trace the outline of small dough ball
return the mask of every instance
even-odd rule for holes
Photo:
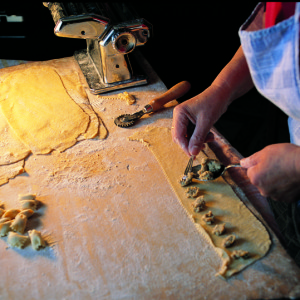
[[[203,172],[203,173],[199,171],[198,173],[200,181],[201,180],[213,180],[214,178],[214,176],[212,172],[211,171],[207,171]]]
[[[235,241],[236,240],[236,236],[232,234],[232,235],[227,236],[223,241],[223,246],[226,248],[230,247]]]
[[[203,158],[201,162],[201,168],[198,172],[199,178],[201,180],[212,180],[215,178],[214,173],[218,173],[222,168],[222,164],[217,160],[208,158]]]
[[[212,232],[214,232],[212,233],[218,236],[222,235],[225,231],[225,223],[217,225],[214,227],[214,228]]]
[[[204,158],[201,163],[201,168],[199,172],[204,173],[202,172],[208,171],[208,167],[206,163],[207,159]]]
[[[34,250],[38,250],[42,248],[46,247],[46,244],[44,240],[41,235],[41,232],[33,229],[33,230],[28,231],[29,236],[31,241],[32,247]]]
[[[232,258],[237,259],[241,258],[246,259],[250,257],[249,254],[249,252],[248,251],[240,250],[234,250],[231,255]]]
[[[19,233],[22,234],[24,233],[27,222],[27,217],[21,213],[19,213],[13,221],[11,225],[11,229],[14,231]]]
[[[214,223],[214,216],[212,212],[210,211],[202,217],[202,219],[206,224],[210,225]]]
[[[23,248],[28,239],[28,237],[11,231],[10,233],[9,231],[7,242],[10,246],[19,248]]]
[[[192,208],[193,207],[195,212],[198,213],[202,210],[204,209],[205,205],[205,203],[204,196],[201,196],[197,198],[196,199],[192,204]]]
[[[0,237],[6,236],[11,230],[11,226],[10,228],[12,221],[10,220],[3,223],[0,223]]]
[[[187,190],[186,194],[188,198],[198,198],[196,197],[200,196],[201,190],[197,187],[193,186],[195,187],[189,187]]]
[[[182,187],[189,185],[192,181],[194,175],[196,175],[192,172],[189,172],[186,176],[186,177],[183,181],[181,178],[180,182],[181,186],[184,186]]]

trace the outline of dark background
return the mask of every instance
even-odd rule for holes
[[[256,3],[238,2],[218,2],[188,1],[175,3],[171,2],[145,1],[133,3],[138,14],[153,25],[153,35],[146,45],[139,49],[168,88],[183,80],[191,81],[192,89],[182,100],[186,100],[198,94],[208,87],[220,71],[230,60],[239,46],[238,29],[251,13]],[[85,40],[56,37],[53,32],[54,22],[48,9],[40,2],[29,2],[11,1],[7,3],[0,3],[0,59],[45,60],[72,56],[75,50],[86,48]],[[216,127],[242,155],[247,156],[270,144],[289,141],[287,125],[287,118],[282,112],[253,89],[246,95],[235,101],[228,110],[215,125]],[[8,23],[3,15],[11,15],[13,14],[23,16],[24,21],[20,23]]]

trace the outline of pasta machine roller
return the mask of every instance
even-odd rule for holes
[[[83,50],[75,51],[74,56],[80,67],[84,75],[90,89],[93,94],[98,94],[118,89],[145,84],[147,83],[147,77],[143,72],[138,63],[136,47],[143,45],[147,42],[151,34],[152,26],[146,20],[139,18],[133,7],[129,3],[83,2],[43,2],[44,6],[48,7],[50,11],[55,24],[54,32],[57,36],[73,38],[86,39],[87,48]]]

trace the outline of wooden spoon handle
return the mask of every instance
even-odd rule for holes
[[[189,91],[191,87],[190,83],[187,81],[182,81],[174,86],[163,94],[158,97],[155,98],[148,104],[151,105],[153,110],[151,111],[156,111],[163,107],[163,105],[171,101],[181,97]]]

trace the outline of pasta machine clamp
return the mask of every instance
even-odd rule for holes
[[[98,94],[114,90],[145,84],[148,82],[147,77],[139,65],[135,48],[144,44],[149,40],[152,27],[146,20],[137,17],[136,13],[132,11],[128,4],[121,3],[89,2],[43,2],[44,6],[48,7],[50,11],[55,24],[54,32],[57,36],[64,37],[86,39],[87,47],[85,50],[75,51],[74,56],[84,75],[90,90],[94,94]]]

